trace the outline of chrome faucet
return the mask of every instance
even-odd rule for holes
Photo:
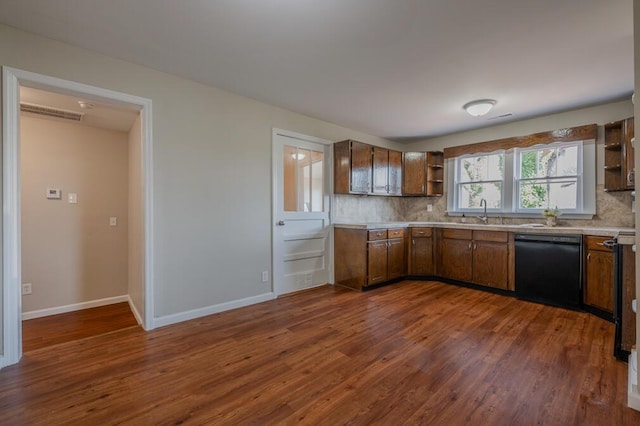
[[[480,202],[480,207],[484,207],[483,215],[481,216],[477,216],[477,218],[481,219],[484,224],[487,224],[488,222],[487,209],[487,204],[486,199],[482,198]]]

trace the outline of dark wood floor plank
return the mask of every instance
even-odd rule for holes
[[[23,346],[24,353],[55,345],[81,339],[130,327],[136,326],[137,322],[127,302],[118,303],[60,314],[27,320],[22,322]]]
[[[539,305],[485,292],[433,282],[408,281],[362,293],[329,286],[248,307],[146,332],[134,327],[102,335],[27,352],[20,363],[0,371],[0,424],[402,424],[563,425],[640,424],[640,414],[626,407],[626,365],[612,358],[613,325],[592,315]]]

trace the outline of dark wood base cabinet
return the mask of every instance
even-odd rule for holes
[[[334,235],[335,283],[341,285],[360,290],[369,286],[373,286],[406,276],[405,228],[397,228],[366,230],[362,229],[335,228]]]
[[[613,250],[604,246],[604,241],[611,238],[592,236],[586,236],[584,240],[585,248],[583,303],[588,306],[596,308],[611,314],[613,311],[614,302],[613,297],[614,257]]]
[[[459,229],[449,229],[445,228],[439,230],[439,236],[438,240],[439,248],[436,275],[440,277],[505,290],[513,290],[511,268],[513,247],[508,232]]]

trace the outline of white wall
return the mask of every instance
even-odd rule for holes
[[[23,296],[22,313],[108,298],[127,294],[127,234],[128,142],[126,133],[101,129],[49,119],[35,118],[21,114],[21,165],[22,281],[32,283],[33,294]],[[46,198],[46,188],[62,189],[62,200],[51,200]],[[68,193],[77,193],[77,204],[67,203]],[[118,225],[112,228],[108,222],[111,216],[118,217]]]
[[[471,131],[464,132],[420,141],[409,144],[405,150],[441,150],[446,147],[457,146],[517,136],[523,136],[545,131],[591,124],[598,124],[598,138],[596,142],[596,155],[597,185],[603,184],[604,178],[604,147],[604,131],[602,125],[606,123],[634,116],[633,104],[630,99],[544,116]]]
[[[398,144],[268,105],[214,88],[4,26],[0,26],[0,64],[148,98],[153,101],[154,186],[155,316],[164,316],[271,292],[271,283],[261,283],[261,271],[271,268],[271,131],[276,127],[335,141],[350,138],[373,144],[398,149]]]

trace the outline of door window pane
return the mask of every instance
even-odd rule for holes
[[[283,166],[284,178],[283,176],[284,211],[299,211],[310,212],[314,211],[318,212],[323,211],[323,184],[324,180],[323,173],[323,153],[291,146],[285,146],[283,152]]]

